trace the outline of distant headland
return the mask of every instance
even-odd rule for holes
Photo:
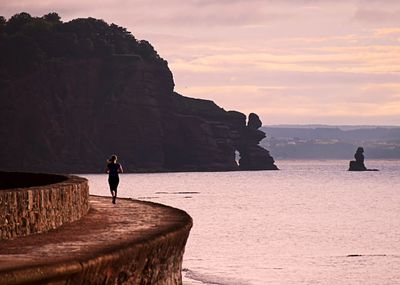
[[[238,111],[226,111],[211,101],[186,97],[174,92],[174,80],[166,60],[160,57],[151,44],[144,40],[138,40],[125,28],[93,18],[77,19],[63,23],[57,13],[50,13],[41,17],[33,17],[27,13],[19,13],[7,20],[0,16],[0,130],[2,138],[0,145],[1,166],[3,170],[91,173],[104,172],[104,159],[112,153],[118,153],[127,172],[182,171],[272,170],[278,169],[268,151],[258,144],[266,135],[260,129],[261,121],[254,112],[247,117]],[[240,152],[240,161],[236,162],[235,155]]]
[[[319,125],[268,125],[260,129],[267,133],[267,138],[261,141],[261,145],[270,150],[272,155],[277,159],[282,160],[286,159],[321,160],[337,159],[346,160],[352,157],[356,148],[361,145],[365,148],[368,159],[381,159],[400,160],[400,126],[361,126]]]

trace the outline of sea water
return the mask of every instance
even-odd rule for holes
[[[380,169],[380,172],[347,172],[347,161],[282,161],[277,163],[281,170],[273,171],[139,174],[122,174],[119,189],[119,196],[162,203],[185,210],[192,216],[194,222],[185,251],[183,266],[183,281],[185,285],[206,284],[254,285],[275,284],[400,284],[400,161],[368,161],[367,167]],[[110,196],[105,175],[83,175],[89,179],[91,194]]]

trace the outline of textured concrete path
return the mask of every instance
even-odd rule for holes
[[[12,240],[6,240],[0,241],[0,281],[2,276],[20,274],[25,271],[40,267],[45,268],[53,265],[53,272],[56,264],[63,264],[63,270],[79,270],[77,262],[83,261],[121,249],[133,243],[139,243],[173,231],[191,222],[191,218],[183,211],[158,204],[127,199],[118,199],[116,204],[111,204],[111,198],[90,196],[91,208],[88,215],[78,221],[63,226],[50,232],[23,237]]]

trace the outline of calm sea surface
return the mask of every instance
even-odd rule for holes
[[[380,168],[381,172],[346,172],[348,161],[278,161],[279,171],[143,174],[122,174],[118,196],[128,197],[162,203],[185,210],[194,218],[194,225],[188,241],[184,258],[184,285],[205,284],[252,284],[256,285],[273,284],[400,284],[400,161],[367,161],[367,168]],[[106,175],[83,175],[89,179],[91,194],[109,195]]]

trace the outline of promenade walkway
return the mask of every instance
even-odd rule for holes
[[[135,200],[125,199],[118,199],[116,204],[111,204],[111,198],[90,196],[90,202],[91,208],[88,214],[78,221],[66,224],[57,229],[41,234],[32,235],[10,240],[0,240],[0,284],[24,284],[28,283],[69,284],[96,284],[101,279],[102,284],[114,284],[112,280],[118,280],[117,284],[133,284],[141,282],[145,284],[173,284],[173,281],[157,283],[146,279],[146,272],[151,271],[151,278],[162,279],[163,270],[180,272],[180,268],[171,269],[170,266],[181,266],[179,261],[182,257],[184,245],[192,223],[191,218],[183,211],[157,204]],[[50,283],[59,280],[70,280],[63,283]],[[160,252],[166,252],[165,257]],[[161,268],[154,269],[154,265]],[[181,276],[175,276],[176,280]],[[130,257],[131,261],[126,262]]]

